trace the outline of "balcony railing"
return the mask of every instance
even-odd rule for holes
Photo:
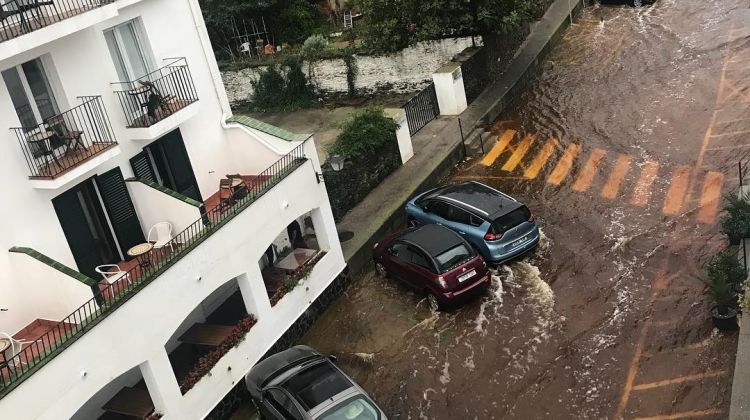
[[[173,58],[169,64],[133,81],[114,83],[117,87],[115,91],[126,117],[128,128],[144,128],[155,124],[198,100],[197,92],[195,87],[185,58]]]
[[[272,188],[306,161],[303,143],[258,175],[259,182],[248,187],[248,194],[229,207],[220,205],[208,210],[208,215],[196,221],[174,237],[166,246],[153,250],[150,259],[150,265],[146,266],[137,265],[126,273],[128,281],[120,281],[110,284],[96,296],[82,305],[58,324],[59,328],[54,328],[23,348],[19,354],[7,360],[7,366],[0,365],[0,399],[6,395],[21,382],[83,335],[127,300],[163,273],[170,267]]]
[[[25,158],[31,178],[52,179],[64,173],[117,144],[101,96],[80,97],[82,103],[74,108],[46,119],[43,123],[35,125],[10,129],[16,136]]]
[[[0,43],[51,25],[55,23],[81,14],[88,11],[114,2],[116,0],[0,0]]]

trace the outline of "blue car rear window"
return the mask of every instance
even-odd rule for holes
[[[519,225],[524,222],[528,221],[531,215],[530,211],[525,205],[515,210],[494,220],[492,226],[494,233],[500,234]]]

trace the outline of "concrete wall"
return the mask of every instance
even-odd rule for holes
[[[397,94],[415,92],[425,87],[432,79],[432,72],[466,48],[472,45],[471,37],[422,42],[394,54],[377,56],[357,56],[358,71],[355,85],[360,95],[370,95],[378,93],[390,93]],[[318,61],[313,67],[312,83],[325,95],[347,93],[346,65],[342,59]],[[252,93],[252,87],[250,81],[258,77],[260,68],[248,68],[236,71],[224,71],[222,74],[230,102],[234,105],[247,101]],[[304,65],[303,70],[308,73],[308,66]]]
[[[149,229],[157,223],[162,222],[169,222],[172,226],[172,235],[177,235],[195,222],[201,219],[201,213],[199,208],[183,201],[166,194],[140,182],[127,182],[126,184],[134,205],[143,230],[144,237],[147,237]]]

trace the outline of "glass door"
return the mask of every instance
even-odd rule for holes
[[[127,82],[136,80],[148,74],[149,72],[149,67],[142,41],[142,37],[139,34],[135,21],[130,21],[105,31],[104,35],[118,75],[120,82]]]
[[[2,76],[4,80],[13,104],[22,126],[32,128],[60,112],[40,57],[30,61],[3,71]]]

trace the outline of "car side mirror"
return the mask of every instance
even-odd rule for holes
[[[337,362],[337,357],[333,355],[329,355],[328,358],[332,363],[336,364]]]

